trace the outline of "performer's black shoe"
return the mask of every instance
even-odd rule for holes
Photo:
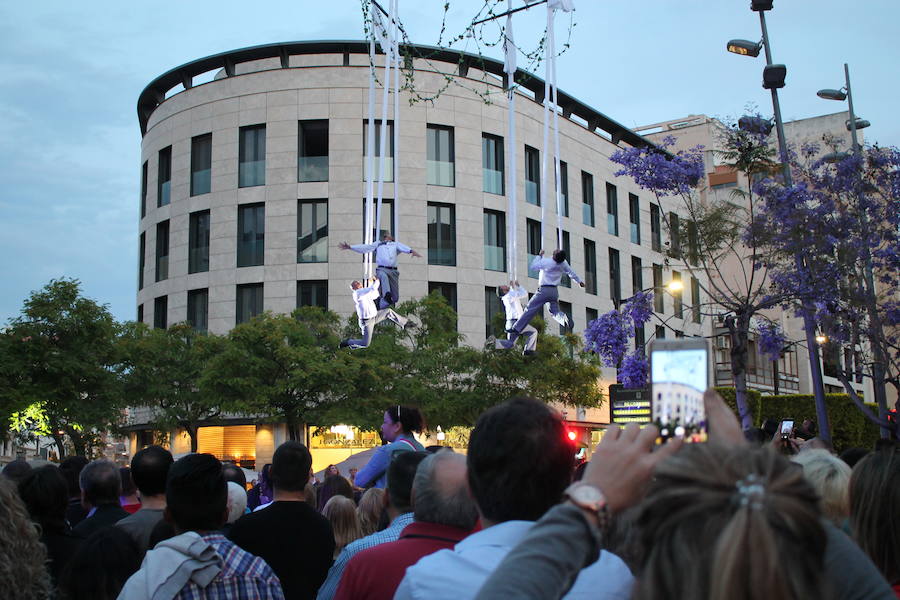
[[[509,334],[514,334],[518,335],[521,333],[513,328],[508,328],[504,330],[506,331],[505,332]]]
[[[384,294],[383,298],[385,302],[389,305],[394,305],[396,301],[393,297],[392,292],[388,292]]]
[[[536,351],[532,350],[527,350],[523,351],[523,356],[529,357],[527,356],[532,356],[536,355]]]
[[[340,348],[346,348],[350,346],[350,345],[348,340],[344,340],[340,342],[339,347]]]

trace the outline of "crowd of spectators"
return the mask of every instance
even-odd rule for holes
[[[135,453],[128,467],[77,457],[35,467],[20,459],[5,466],[0,477],[0,596],[14,600],[233,600],[546,599],[778,599],[889,600],[900,598],[900,461],[898,443],[884,440],[873,449],[833,455],[805,423],[804,436],[786,443],[763,428],[748,435],[716,394],[706,393],[710,442],[684,445],[678,438],[659,445],[655,427],[609,426],[588,463],[578,465],[561,415],[537,399],[515,398],[480,415],[464,454],[440,447],[424,450],[412,435],[423,423],[413,407],[395,406],[385,412],[382,432],[388,442],[363,469],[347,478],[332,464],[319,484],[313,476],[310,450],[297,441],[283,442],[249,487],[245,470],[207,454],[188,454],[176,460],[163,446],[148,446]]]

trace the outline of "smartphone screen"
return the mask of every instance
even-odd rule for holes
[[[703,395],[708,386],[709,364],[708,346],[704,338],[658,340],[651,343],[650,350],[651,389],[652,399],[652,419],[659,429],[662,440],[675,436],[683,436],[687,442],[703,442],[707,440],[708,434]]]
[[[792,433],[794,424],[794,420],[785,420],[781,422],[780,432],[782,437],[789,437]]]

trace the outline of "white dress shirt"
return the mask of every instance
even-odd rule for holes
[[[375,253],[375,261],[377,266],[393,267],[397,267],[397,253],[411,253],[412,249],[404,244],[394,241],[390,242],[376,242],[369,244],[363,244],[351,245],[350,249],[358,253],[363,254],[374,251]]]
[[[508,293],[501,297],[504,307],[507,321],[516,321],[523,315],[524,311],[522,304],[522,299],[527,297],[527,292],[522,286],[515,288],[510,288]]]
[[[375,317],[377,313],[375,302],[379,297],[378,289],[379,287],[379,281],[376,279],[371,287],[359,288],[353,291],[353,298],[356,305],[356,311],[360,320],[363,320]]]
[[[531,267],[532,270],[540,270],[539,285],[547,285],[558,286],[563,274],[567,274],[573,280],[577,283],[583,282],[572,269],[567,261],[558,263],[551,258],[545,258],[539,255],[534,258]]]

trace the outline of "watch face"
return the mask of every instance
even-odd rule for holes
[[[587,484],[582,484],[573,487],[569,492],[569,496],[576,502],[586,504],[597,504],[605,501],[603,494],[596,488]]]

